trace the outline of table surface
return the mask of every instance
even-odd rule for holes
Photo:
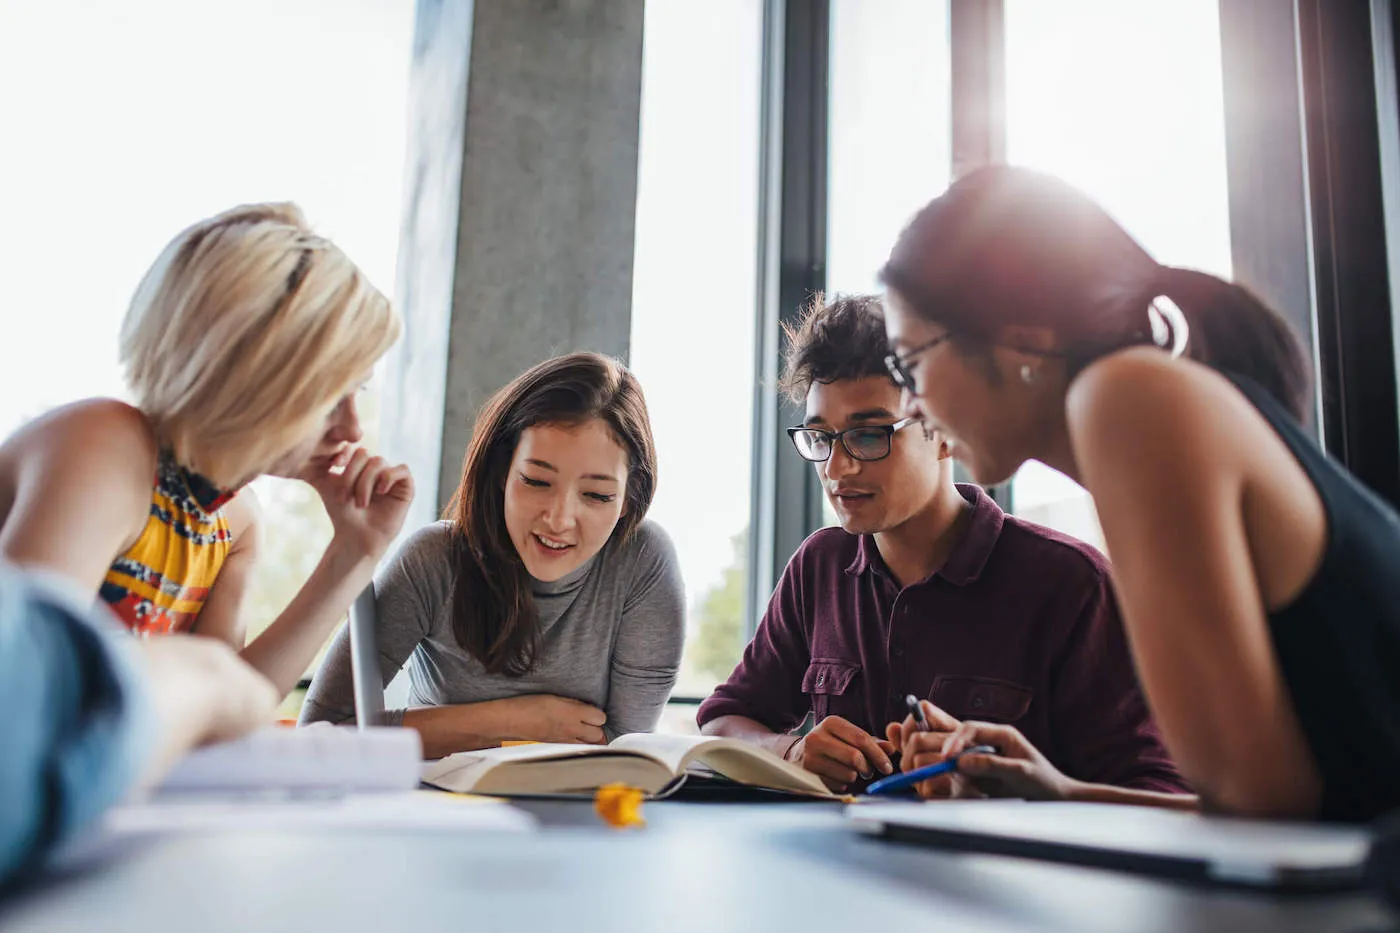
[[[845,825],[839,808],[828,804],[755,804],[648,803],[644,829],[621,831],[602,828],[586,803],[532,802],[518,804],[541,820],[539,833],[458,835],[404,831],[247,831],[109,840],[0,902],[0,930],[10,933],[73,931],[305,931],[422,933],[433,930],[670,931],[948,929],[963,933],[1030,930],[1097,931],[1379,933],[1396,927],[1380,904],[1365,894],[1283,896],[1189,885],[1108,871],[997,856],[956,853],[863,837]]]

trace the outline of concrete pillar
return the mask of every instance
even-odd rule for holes
[[[407,327],[386,368],[381,434],[387,452],[410,463],[420,490],[406,528],[434,520],[455,488],[476,412],[489,395],[527,367],[553,354],[586,349],[627,358],[630,328],[644,0],[418,0],[413,61],[404,220],[398,267],[397,302]]]

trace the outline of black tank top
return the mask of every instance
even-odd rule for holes
[[[1254,381],[1226,374],[1276,431],[1308,475],[1321,500],[1326,517],[1327,537],[1323,558],[1315,576],[1293,603],[1269,616],[1270,631],[1282,673],[1324,785],[1320,819],[1365,822],[1400,806],[1400,518],[1393,509],[1327,456],[1280,405]],[[1260,767],[1276,767],[1275,763],[1261,762]]]

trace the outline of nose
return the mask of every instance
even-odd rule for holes
[[[546,502],[541,516],[546,530],[552,534],[568,532],[574,526],[576,515],[574,497],[568,490],[555,486]]]
[[[822,466],[827,479],[834,480],[861,472],[861,462],[851,457],[842,443],[838,442],[833,445],[830,457]]]
[[[328,442],[334,444],[344,443],[357,444],[363,437],[363,431],[359,421],[355,397],[353,393],[344,397],[332,412],[326,436]]]

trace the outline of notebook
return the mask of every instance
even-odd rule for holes
[[[374,727],[361,729],[320,724],[297,729],[271,725],[238,739],[196,749],[177,763],[156,791],[160,794],[332,794],[409,791],[418,787],[422,750],[419,734],[413,729]]]
[[[934,801],[926,803],[862,804],[848,808],[847,816],[857,830],[893,840],[920,843],[938,847],[1053,860],[1214,883],[1283,890],[1326,890],[1360,885],[1372,833],[1360,827],[1245,820],[1154,808],[1106,804],[1010,801]]]
[[[756,746],[733,739],[661,734],[628,734],[604,746],[539,743],[458,753],[423,765],[423,782],[444,790],[501,796],[590,795],[601,785],[620,783],[636,787],[653,797],[668,796],[678,790],[692,772],[708,770],[738,784],[809,798],[845,799],[830,792],[818,777]]]

